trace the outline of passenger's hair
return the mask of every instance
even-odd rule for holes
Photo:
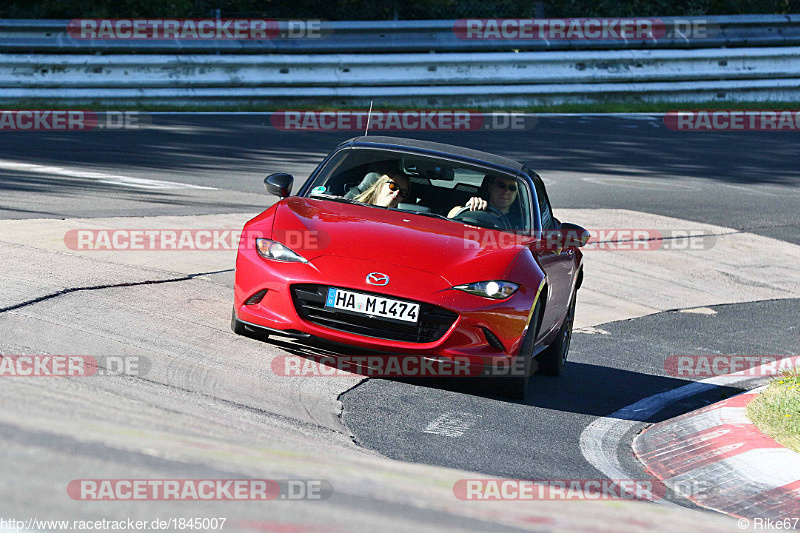
[[[410,187],[410,181],[405,174],[397,170],[390,170],[380,177],[375,183],[362,193],[356,196],[354,199],[360,202],[370,204],[374,204],[378,197],[379,192],[385,183],[391,180],[396,182],[400,178],[405,178],[406,182],[408,182]]]

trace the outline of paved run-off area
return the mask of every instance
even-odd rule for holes
[[[240,228],[249,214],[169,217],[2,221],[0,241],[4,263],[0,281],[0,351],[5,354],[137,355],[152,362],[148,374],[139,378],[4,379],[0,397],[5,479],[0,516],[53,518],[128,517],[152,518],[156,515],[235,516],[237,530],[263,529],[282,524],[300,524],[312,530],[328,523],[333,530],[361,529],[390,518],[388,529],[407,530],[411,528],[483,530],[488,526],[530,529],[586,529],[591,523],[619,531],[674,531],[677,527],[730,531],[732,522],[707,514],[640,503],[464,502],[453,497],[453,484],[471,475],[467,472],[391,461],[353,445],[340,419],[339,395],[360,383],[360,376],[288,380],[270,373],[270,359],[282,353],[302,353],[303,348],[289,342],[266,344],[233,335],[229,328],[234,251],[82,252],[68,249],[63,240],[68,230],[84,228]],[[702,246],[645,251],[587,250],[585,283],[580,295],[576,326],[585,328],[671,309],[800,296],[799,247],[757,235],[655,215],[619,210],[561,210],[556,215],[591,229],[696,230],[707,237]],[[334,497],[320,502],[272,502],[268,509],[253,503],[77,502],[66,496],[69,481],[84,478],[167,478],[244,477],[323,479],[333,483]],[[586,505],[593,505],[591,514],[571,511]]]

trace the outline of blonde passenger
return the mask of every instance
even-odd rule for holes
[[[387,174],[382,175],[376,182],[365,191],[354,198],[357,201],[378,206],[393,208],[397,207],[404,199],[408,197],[410,183],[407,177],[399,173],[392,173],[391,175]]]

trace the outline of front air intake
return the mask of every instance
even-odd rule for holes
[[[254,305],[260,303],[268,291],[267,289],[262,289],[251,296],[245,301],[244,305]]]
[[[504,346],[498,338],[492,331],[485,327],[482,328],[487,341],[490,345],[496,349],[504,352],[505,350]]]

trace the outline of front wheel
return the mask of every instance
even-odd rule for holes
[[[240,335],[246,335],[246,330],[244,325],[236,318],[235,309],[232,308],[231,329],[235,334]]]
[[[576,293],[572,298],[567,314],[560,330],[556,341],[537,356],[538,368],[538,372],[544,375],[553,376],[559,376],[563,371],[567,358],[571,340],[576,302]]]
[[[537,303],[530,321],[527,332],[521,346],[510,375],[498,378],[497,387],[499,394],[510,399],[525,400],[527,395],[532,365],[532,354],[534,350],[535,342],[538,331],[539,315],[541,307],[541,301]]]

